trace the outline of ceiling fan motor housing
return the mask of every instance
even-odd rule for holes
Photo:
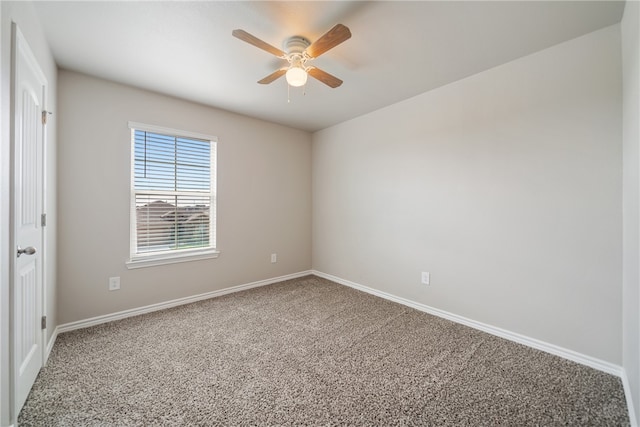
[[[297,54],[302,55],[306,49],[311,43],[309,40],[301,36],[292,36],[284,41],[283,46],[285,52],[289,55]]]

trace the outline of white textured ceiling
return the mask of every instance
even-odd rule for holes
[[[609,1],[505,1],[435,2],[429,1],[323,2],[245,2],[239,1],[153,2],[69,2],[47,1],[34,3],[56,60],[61,67],[309,131],[314,131],[333,125],[620,21],[625,2]],[[300,88],[291,88],[291,102],[287,103],[287,87],[284,77],[269,85],[255,83],[282,65],[281,60],[231,36],[232,29],[243,29],[280,49],[287,36],[300,35],[314,41],[337,23],[347,25],[353,34],[351,38],[314,61],[315,65],[345,81],[341,87],[332,89],[310,78],[304,97]]]

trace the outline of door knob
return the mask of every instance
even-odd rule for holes
[[[19,256],[23,254],[29,255],[32,255],[36,253],[36,248],[30,246],[23,249],[18,246],[17,251],[17,257],[21,257]]]

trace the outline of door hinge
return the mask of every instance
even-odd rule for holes
[[[46,329],[47,325],[47,318],[46,316],[42,316],[41,321],[41,329]]]
[[[42,112],[42,124],[45,125],[47,124],[47,119],[49,114],[50,115],[54,113],[44,110]]]
[[[44,214],[41,214],[41,226],[44,227],[46,226],[47,217],[46,213],[42,213]]]

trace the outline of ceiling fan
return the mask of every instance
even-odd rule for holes
[[[338,88],[344,81],[308,63],[329,50],[350,38],[352,34],[347,27],[341,24],[337,24],[313,43],[301,36],[293,36],[284,41],[284,51],[277,48],[240,29],[233,30],[232,35],[237,38],[255,46],[287,61],[288,65],[279,69],[257,82],[261,84],[268,84],[285,75],[289,85],[294,87],[303,86],[306,82],[309,75],[332,88]]]

